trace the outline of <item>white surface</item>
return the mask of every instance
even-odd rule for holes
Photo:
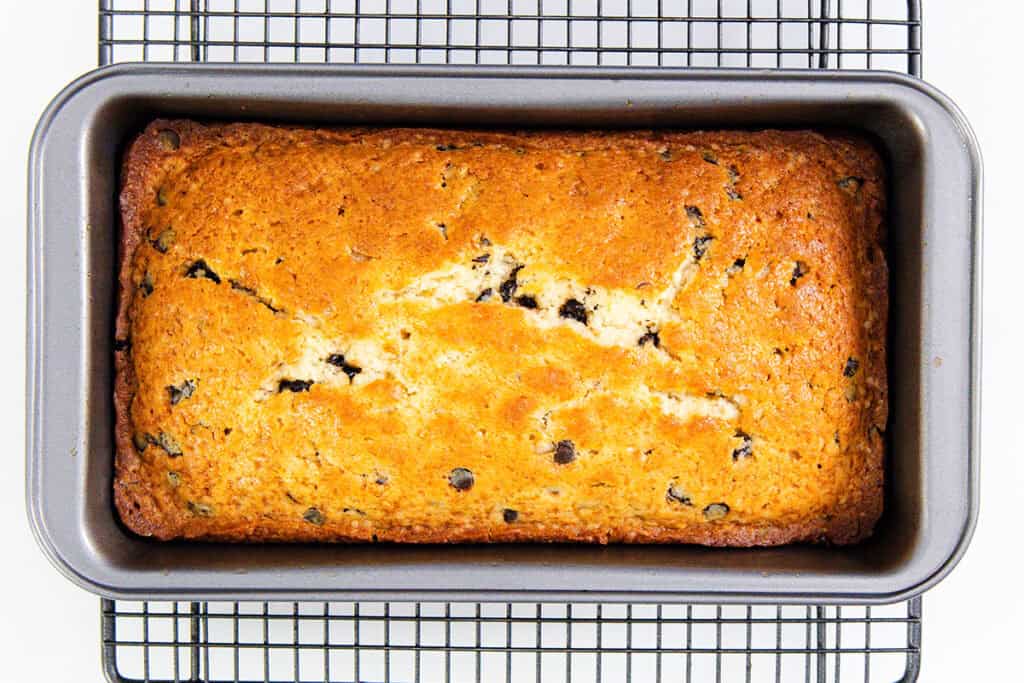
[[[954,574],[924,597],[923,681],[998,680],[1019,666],[1018,636],[1024,608],[1019,579],[1021,505],[1024,479],[1018,460],[1024,453],[1024,432],[1018,415],[1024,329],[1019,275],[1024,248],[1024,232],[1016,209],[1024,196],[1020,183],[1023,154],[1020,108],[1021,31],[1024,26],[1024,6],[998,0],[964,3],[953,0],[925,0],[924,67],[926,78],[958,102],[972,122],[983,146],[986,180],[982,499],[980,522],[970,550]],[[0,517],[4,522],[6,556],[0,566],[5,592],[0,607],[0,679],[14,681],[101,681],[98,599],[71,585],[47,564],[31,537],[25,517],[23,494],[25,161],[32,128],[43,107],[64,84],[96,63],[96,3],[90,0],[10,3],[0,24],[0,64],[4,64],[6,101],[0,112],[4,154],[1,169],[5,191],[0,213],[7,230],[2,247],[2,307],[8,314],[7,332],[1,338],[5,390],[0,397],[0,414],[8,447],[0,469]]]

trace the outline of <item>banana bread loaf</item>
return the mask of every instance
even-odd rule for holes
[[[884,252],[884,168],[871,143],[854,135],[805,131],[719,132],[493,132],[415,129],[322,129],[162,120],[153,122],[131,145],[123,167],[120,299],[116,325],[116,506],[126,527],[144,536],[247,541],[505,541],[674,542],[743,546],[805,541],[856,542],[869,534],[881,511],[886,394],[887,273]]]

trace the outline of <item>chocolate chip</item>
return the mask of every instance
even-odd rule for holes
[[[487,263],[490,258],[490,253],[485,253],[473,258],[472,261],[476,263]]]
[[[569,298],[559,308],[558,313],[560,317],[575,320],[585,325],[588,325],[588,313],[583,303],[573,298]]]
[[[700,261],[702,258],[708,251],[708,245],[715,237],[708,235],[703,235],[694,239],[693,248],[694,257],[696,261]]]
[[[837,181],[837,186],[849,194],[854,196],[860,189],[864,182],[863,178],[855,176],[848,176]]]
[[[200,277],[208,279],[217,284],[221,284],[221,279],[207,264],[204,259],[199,259],[190,265],[186,272],[186,277],[195,279]]]
[[[538,303],[535,297],[531,295],[523,295],[515,298],[515,303],[520,306],[529,309],[538,309]]]
[[[168,484],[173,488],[178,487],[180,483],[180,476],[177,472],[173,471],[168,471],[166,477],[167,475]]]
[[[673,157],[671,150],[666,148],[659,151],[660,158],[664,161],[671,161]]]
[[[286,390],[297,393],[306,391],[307,393],[314,382],[311,380],[280,380],[278,390],[278,394]]]
[[[843,371],[843,375],[847,377],[853,377],[857,372],[859,368],[859,361],[853,357],[849,357],[846,362]]]
[[[173,458],[181,456],[183,453],[180,446],[175,438],[169,434],[161,431],[156,438],[156,444],[166,452],[168,456]]]
[[[168,202],[167,191],[162,187],[157,190],[156,197],[156,202],[158,206],[166,206]]]
[[[459,467],[452,469],[448,477],[449,485],[458,491],[465,491],[471,489],[475,482],[474,474],[468,469]]]
[[[139,285],[139,288],[144,298],[146,298],[152,294],[154,290],[154,284],[152,276],[147,271],[144,275]]]
[[[377,473],[375,478],[374,483],[381,486],[389,484],[389,477],[386,475],[381,473]]]
[[[796,286],[798,280],[808,273],[809,269],[805,263],[801,261],[796,261],[790,283],[791,286]]]
[[[326,519],[325,515],[320,510],[315,507],[310,507],[304,512],[302,516],[305,521],[316,526],[321,526],[325,523]]]
[[[505,508],[502,513],[504,522],[509,523],[513,523],[517,521],[519,516],[517,510]]]
[[[506,280],[499,285],[499,293],[503,302],[508,303],[517,290],[518,286],[517,278],[518,272],[524,268],[523,264],[515,266]]]
[[[703,509],[703,515],[706,521],[715,521],[724,518],[730,510],[729,506],[724,503],[711,503]]]
[[[152,246],[160,253],[167,253],[170,246],[174,243],[176,235],[174,229],[169,227],[159,233],[159,234],[155,239],[151,241]]]
[[[180,145],[180,136],[176,131],[169,129],[162,129],[158,131],[157,138],[158,142],[163,149],[167,151],[174,151],[179,149]]]
[[[742,439],[742,445],[732,451],[732,458],[734,462],[751,457],[753,455],[752,448],[752,438],[747,434],[741,430],[737,430],[734,435],[737,438]]]
[[[572,463],[576,458],[576,453],[574,443],[570,440],[563,440],[558,442],[555,446],[553,458],[555,463],[562,465]]]
[[[140,453],[144,452],[148,446],[153,440],[149,435],[140,432],[136,432],[132,438],[134,448]]]
[[[196,388],[196,384],[193,380],[187,379],[180,385],[176,386],[172,385],[166,387],[170,397],[170,402],[172,406],[177,404],[181,401],[189,398],[194,392]]]
[[[734,165],[730,165],[727,169],[730,184],[726,189],[726,193],[729,198],[733,200],[742,200],[742,196],[735,186],[741,176],[738,170]]]
[[[342,509],[344,513],[351,513],[355,514],[359,516],[366,516],[366,512],[360,509],[356,508],[350,508],[346,507]]]
[[[692,498],[683,490],[674,484],[669,486],[666,493],[666,499],[668,502],[672,502],[687,506],[692,506]]]
[[[475,302],[484,302],[490,299],[493,295],[493,288],[486,288],[476,297]]]
[[[637,342],[638,346],[643,346],[650,342],[655,348],[660,348],[660,339],[659,332],[648,330],[645,334],[640,337]]]
[[[699,228],[705,227],[706,223],[702,212],[698,207],[690,205],[685,205],[685,211],[692,225]]]
[[[131,340],[126,338],[124,339],[115,339],[114,344],[114,348],[115,352],[121,352],[130,350],[131,346]]]
[[[348,377],[351,383],[356,375],[360,374],[363,369],[347,362],[344,355],[335,353],[336,354],[331,354],[326,358],[326,362],[340,368]]]
[[[452,144],[439,144],[434,148],[438,151],[444,152],[445,151],[455,151],[459,149],[458,145]]]
[[[706,162],[716,165],[718,164],[718,160],[716,155],[710,151],[702,151],[702,159]]]
[[[744,258],[738,258],[734,260],[732,265],[727,269],[727,273],[731,275],[736,273],[744,268],[746,259]]]
[[[187,508],[193,515],[201,517],[212,517],[214,513],[212,508],[209,504],[195,502],[191,501],[187,501]]]

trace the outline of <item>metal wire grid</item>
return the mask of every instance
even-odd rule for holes
[[[104,661],[112,681],[470,681],[566,683],[629,681],[877,681],[914,680],[920,657],[920,599],[884,607],[607,604],[412,603],[103,603]]]
[[[395,63],[704,66],[718,67],[884,69],[920,74],[920,13],[918,0],[100,0],[99,63],[127,61]]]
[[[139,603],[102,601],[103,655],[106,674],[111,681],[565,681],[887,681],[916,679],[920,655],[921,599],[884,607],[792,606],[419,603]],[[99,0],[99,63],[126,61],[612,65],[888,69],[920,75],[920,12],[917,0],[443,0]]]

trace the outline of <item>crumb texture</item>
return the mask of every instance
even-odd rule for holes
[[[413,129],[314,129],[162,120],[153,122],[133,143],[125,159],[121,198],[123,230],[116,354],[117,446],[115,500],[124,523],[137,533],[162,539],[436,541],[562,540],[764,545],[801,541],[855,542],[869,534],[881,511],[883,436],[886,425],[884,198],[883,166],[871,144],[853,135],[804,131],[721,132],[515,133]]]

